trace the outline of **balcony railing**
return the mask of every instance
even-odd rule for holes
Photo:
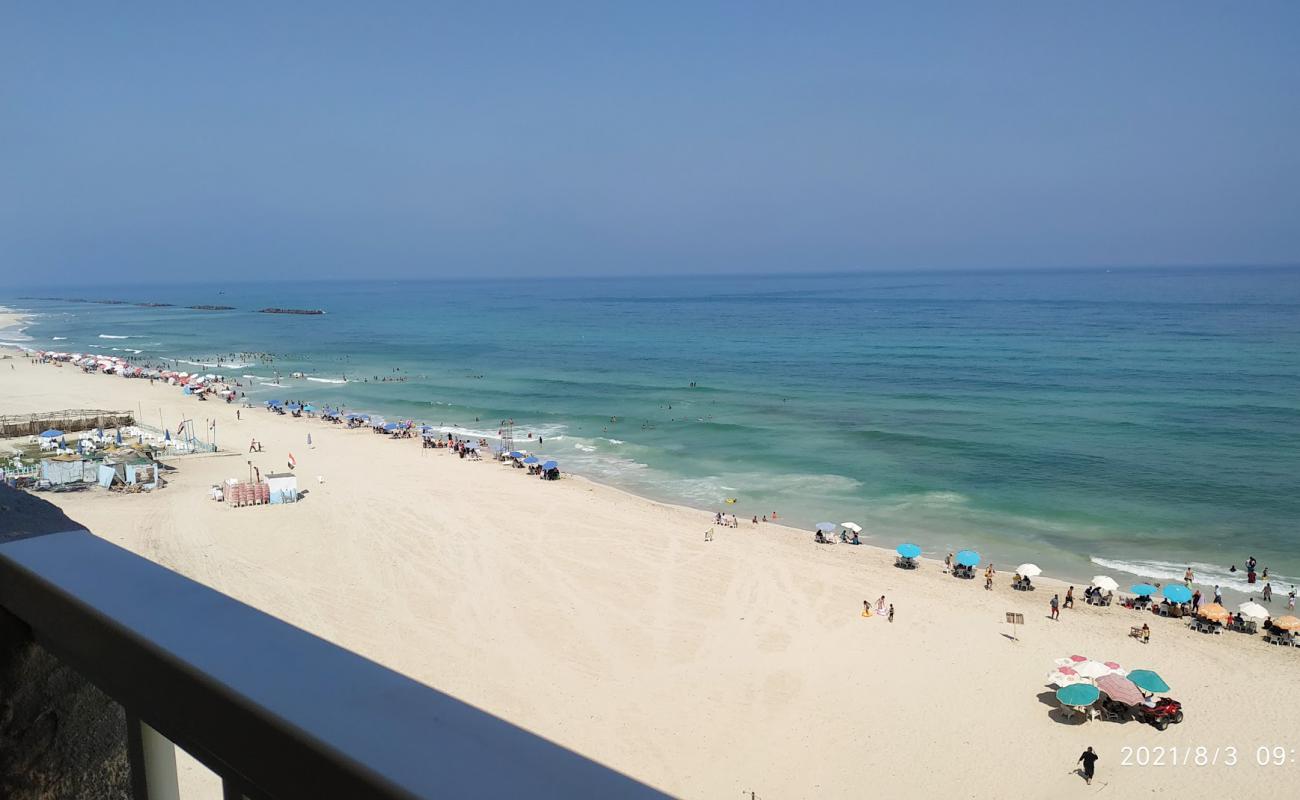
[[[660,797],[661,793],[615,771],[82,531],[70,531],[0,543],[0,606],[29,626],[33,639],[125,708],[128,722],[128,748],[134,800],[169,800],[178,796],[173,742],[221,777],[226,799],[499,797],[503,798]]]

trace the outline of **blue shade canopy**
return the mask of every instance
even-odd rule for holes
[[[313,413],[317,411],[316,407],[310,404],[308,404],[303,406],[303,410],[307,412],[311,412]]]
[[[303,407],[297,403],[290,403],[285,406],[285,408],[291,411],[299,410]]]
[[[1129,680],[1141,689],[1152,693],[1161,692],[1166,692],[1170,690],[1169,685],[1154,671],[1142,669],[1130,671],[1127,676]]]
[[[514,459],[523,458],[523,453],[519,451],[510,451],[508,454],[509,457]]]
[[[548,460],[542,464],[543,469],[547,470],[558,469],[558,463],[553,460]]]
[[[1184,585],[1178,584],[1168,584],[1161,591],[1162,596],[1172,602],[1177,603],[1189,602],[1192,597],[1192,591]]]
[[[1157,588],[1151,584],[1141,583],[1132,586],[1130,590],[1133,594],[1143,597],[1151,596],[1157,592]]]
[[[1100,693],[1097,687],[1093,685],[1080,683],[1066,686],[1057,690],[1056,697],[1062,704],[1072,706],[1087,706],[1097,701]]]
[[[895,551],[904,558],[915,558],[919,557],[922,551],[918,545],[910,543],[899,544]]]
[[[56,429],[47,429],[40,434],[40,437],[47,438],[53,438],[58,437],[64,435],[63,431]]]
[[[276,407],[282,405],[282,400],[266,400],[266,405],[270,407]]]
[[[523,458],[523,463],[528,464],[535,464],[539,463],[540,459],[535,456],[530,456],[524,459]]]
[[[816,524],[816,529],[823,532],[830,532],[835,530],[837,526],[835,524],[828,522],[820,522]]]
[[[977,551],[969,550],[962,550],[956,554],[956,563],[962,566],[969,567],[976,567],[980,562],[980,555]]]
[[[383,425],[384,430],[397,430],[400,426],[396,423],[390,422]]]

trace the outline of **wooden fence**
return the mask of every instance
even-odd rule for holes
[[[98,428],[107,429],[133,425],[134,421],[133,413],[128,411],[112,411],[81,409],[72,409],[52,412],[0,416],[0,438],[36,435],[50,428],[71,432]]]

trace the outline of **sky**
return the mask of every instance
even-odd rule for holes
[[[30,284],[51,276],[80,279],[168,280],[616,275],[1300,263],[1300,2],[899,3],[83,3],[5,3],[0,11],[0,273]]]

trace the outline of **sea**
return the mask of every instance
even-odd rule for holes
[[[809,530],[818,522],[858,522],[873,544],[918,543],[930,556],[971,547],[1006,571],[1030,560],[1050,574],[1083,581],[1100,572],[1125,582],[1177,580],[1192,565],[1200,582],[1248,592],[1243,566],[1250,555],[1270,569],[1276,593],[1300,581],[1300,270],[1289,268],[1187,268],[478,280],[272,280],[244,283],[0,288],[0,304],[34,314],[25,330],[0,337],[30,348],[110,354],[237,378],[252,401],[300,398],[491,437],[512,418],[517,444],[559,461],[562,469],[651,498],[700,508],[704,528],[715,511],[778,519]],[[255,313],[267,306],[323,309],[321,317]],[[172,303],[173,307],[90,304],[69,299]],[[196,303],[235,306],[230,312],[183,309]]]

